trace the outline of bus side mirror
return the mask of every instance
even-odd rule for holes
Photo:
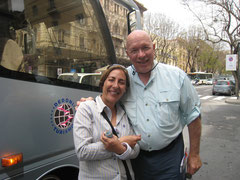
[[[128,13],[128,33],[132,33],[131,32],[137,29],[137,17],[135,9],[134,11]]]

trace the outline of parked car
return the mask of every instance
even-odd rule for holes
[[[233,76],[232,76],[228,78],[230,79],[228,80],[231,80],[235,85],[235,80]]]
[[[230,80],[217,80],[217,81],[213,86],[212,93],[213,95],[218,94],[226,94],[231,96],[232,95],[235,93],[235,87],[234,83]]]
[[[63,73],[58,76],[58,79],[67,81],[76,82],[83,84],[85,84],[95,86],[99,86],[99,84],[102,73]]]

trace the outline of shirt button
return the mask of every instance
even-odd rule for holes
[[[148,106],[147,102],[145,105]]]
[[[149,138],[151,135],[148,135]]]
[[[149,121],[149,119],[146,120]]]

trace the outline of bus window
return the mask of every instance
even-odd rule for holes
[[[0,154],[2,165],[0,169],[0,179],[78,179],[79,162],[75,152],[72,134],[76,102],[82,97],[96,97],[100,92],[98,85],[101,74],[109,65],[117,63],[113,42],[107,21],[107,17],[104,13],[99,0],[0,0],[0,83],[1,87],[0,100],[1,127],[0,136]],[[135,8],[133,1],[117,0],[125,9],[131,11]],[[123,20],[127,22],[127,18],[124,14]]]
[[[192,84],[199,84],[197,85],[203,84],[207,84],[207,80],[210,78],[211,80],[213,77],[213,73],[199,72],[191,72],[193,73],[188,73],[188,76],[192,82]]]
[[[59,72],[64,73],[74,72],[78,73],[82,72],[87,73],[91,73],[100,68],[108,64],[111,64],[111,58],[107,49],[106,40],[102,33],[105,32],[100,28],[100,23],[91,0],[64,0],[66,1],[58,0],[49,1],[47,0],[23,0],[16,4],[22,4],[21,8],[8,7],[7,0],[5,6],[10,10],[6,13],[6,9],[0,11],[4,12],[6,16],[1,17],[2,24],[0,50],[0,64],[2,69],[40,76],[50,79],[57,79]]]

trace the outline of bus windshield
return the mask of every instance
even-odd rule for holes
[[[128,60],[125,50],[125,41],[129,28],[128,23],[133,30],[141,21],[139,10],[129,22],[128,13],[137,10],[136,5],[133,0],[120,0],[114,1],[102,0],[0,0],[0,84],[1,88],[0,97],[1,130],[0,135],[0,162],[0,179],[78,179],[79,161],[75,152],[73,138],[74,116],[76,112],[76,102],[83,97],[95,97],[101,94],[99,83],[102,72],[106,70],[109,65],[119,63],[127,66]]]
[[[12,6],[6,0],[0,7],[1,14],[5,14],[1,18],[1,28],[0,37],[1,41],[0,48],[0,61],[1,69],[13,71],[56,79],[61,73],[93,73],[98,69],[114,62],[114,58],[109,52],[106,35],[102,35],[104,31],[98,18],[99,13],[95,8],[96,1],[88,0],[11,0]]]

